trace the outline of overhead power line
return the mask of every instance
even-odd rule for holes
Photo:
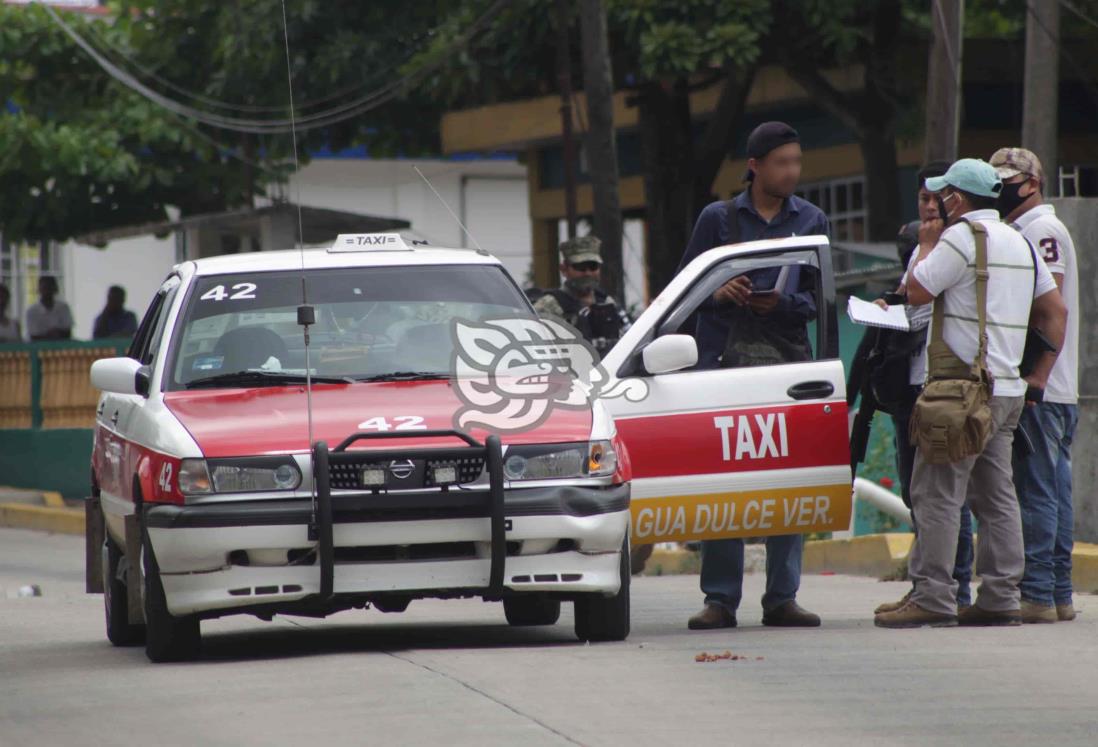
[[[123,60],[142,77],[155,82],[183,96],[210,107],[231,111],[257,114],[278,112],[282,113],[287,111],[286,105],[255,105],[229,102],[213,98],[181,86],[165,78],[139,61],[133,55],[114,43],[103,34],[93,32],[89,34],[99,45]],[[352,94],[364,90],[367,86],[360,82],[355,84],[345,86],[315,99],[307,100],[294,106],[296,111],[310,109]],[[392,75],[404,62],[391,66],[372,78],[379,79]]]
[[[292,120],[288,119],[261,119],[229,117],[198,109],[155,91],[109,60],[62,20],[50,5],[43,6],[54,22],[110,76],[131,90],[165,109],[215,128],[255,134],[287,134],[293,130],[304,131],[333,125],[353,118],[383,105],[396,98],[426,75],[441,67],[452,52],[465,44],[502,10],[508,0],[497,0],[493,5],[443,50],[438,53],[435,60],[408,74],[374,91],[339,106]]]

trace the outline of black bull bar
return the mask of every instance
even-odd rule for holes
[[[309,537],[317,542],[317,552],[320,571],[320,601],[329,601],[334,595],[335,550],[333,536],[334,510],[331,489],[331,471],[333,467],[354,466],[399,460],[483,459],[489,478],[488,491],[460,490],[463,501],[478,500],[491,519],[490,570],[488,587],[480,591],[487,597],[502,598],[506,553],[502,451],[499,436],[489,435],[482,444],[463,431],[435,429],[400,432],[357,433],[348,437],[331,451],[325,441],[315,442],[312,451],[313,476],[315,492],[313,518],[309,528]],[[466,447],[428,447],[412,450],[395,449],[346,451],[352,444],[365,440],[410,438],[451,437],[465,441]],[[401,502],[415,502],[415,495],[401,493]],[[380,493],[380,489],[364,487],[362,492]],[[437,502],[440,492],[434,492],[430,495]],[[448,488],[443,487],[440,494],[445,496]]]

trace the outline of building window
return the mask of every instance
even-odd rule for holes
[[[65,291],[61,269],[59,247],[48,242],[20,243],[10,242],[0,237],[0,282],[7,286],[11,294],[12,301],[8,310],[9,316],[22,322],[27,308],[38,301],[38,279],[43,276],[50,275],[57,278],[61,297],[64,297]]]
[[[1059,166],[1058,183],[1052,189],[1058,189],[1059,197],[1093,197],[1098,196],[1098,167],[1085,165]]]
[[[831,228],[831,237],[833,241],[864,242],[866,234],[867,210],[864,197],[865,189],[864,177],[838,179],[801,185],[797,194],[820,208],[828,217]]]

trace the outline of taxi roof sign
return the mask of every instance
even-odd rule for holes
[[[396,233],[369,233],[365,234],[340,234],[328,251],[333,252],[387,251],[410,251],[411,247],[407,245],[401,236]]]

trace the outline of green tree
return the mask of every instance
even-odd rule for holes
[[[292,169],[286,57],[281,6],[264,0],[210,3],[199,0],[134,0],[114,3],[110,22],[64,13],[65,23],[110,61],[145,86],[183,108],[174,113],[114,80],[65,34],[43,6],[0,6],[0,96],[8,105],[0,115],[0,230],[10,239],[66,239],[92,230],[162,220],[171,206],[185,215],[249,205]],[[419,95],[428,66],[405,68],[419,49],[430,46],[450,4],[442,0],[427,3],[287,0],[287,23],[301,162],[311,148],[365,144],[374,155],[438,153],[438,120],[449,99]],[[449,36],[439,48],[460,58]]]
[[[862,153],[866,182],[865,191],[868,213],[867,240],[882,241],[894,238],[900,218],[900,202],[897,178],[897,119],[903,102],[916,100],[915,80],[906,79],[902,89],[899,65],[903,8],[901,0],[776,0],[775,5],[774,46],[776,55],[792,78],[800,84],[818,104],[856,136]],[[841,91],[823,73],[823,69],[855,66],[862,67],[862,85],[855,91]]]
[[[619,42],[615,68],[635,93],[644,162],[648,232],[649,284],[656,291],[670,282],[688,242],[696,216],[712,196],[712,186],[718,170],[735,145],[744,106],[761,53],[760,46],[770,25],[769,0],[747,0],[731,3],[720,0],[608,0],[611,34]],[[720,91],[717,107],[703,124],[691,109],[690,92],[719,83]],[[701,124],[700,136],[694,129]]]
[[[0,230],[11,240],[66,239],[89,230],[163,219],[167,206],[175,206],[186,212],[201,212],[236,204],[274,175],[266,171],[246,176],[217,144],[193,126],[114,83],[63,34],[40,6],[0,6],[0,96],[8,105],[0,117]],[[121,35],[121,30],[72,16],[68,21],[85,34]]]

